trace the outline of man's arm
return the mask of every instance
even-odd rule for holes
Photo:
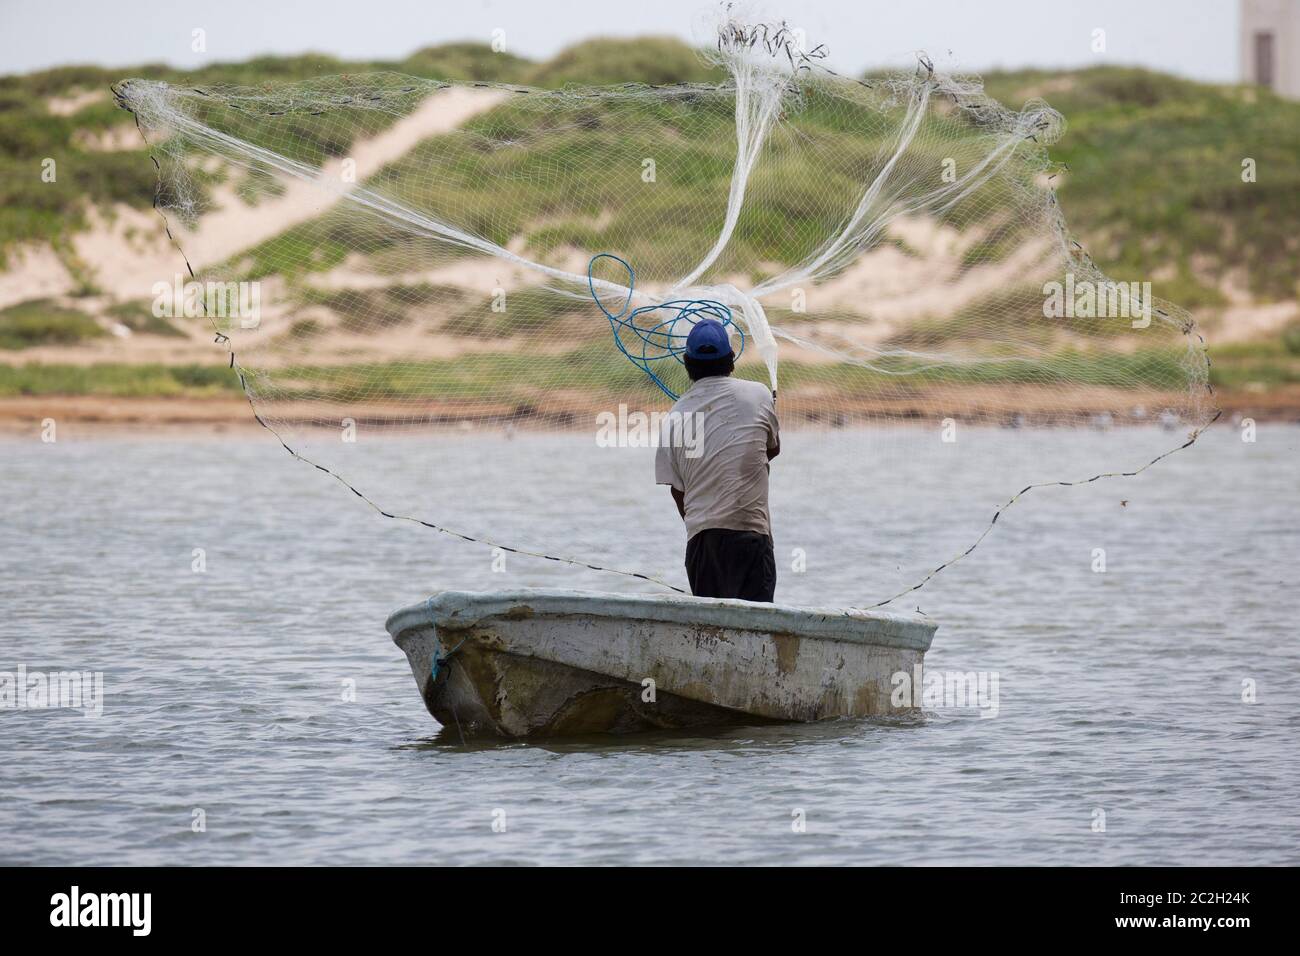
[[[680,516],[685,520],[684,484],[677,467],[677,462],[673,453],[674,449],[671,442],[661,441],[656,453],[655,469],[657,483],[669,485],[675,503]]]
[[[769,435],[767,451],[767,460],[770,461],[780,454],[780,429],[775,407],[775,395],[773,394],[766,407],[767,426]]]
[[[680,516],[685,521],[684,492],[674,487],[670,486],[670,490]]]

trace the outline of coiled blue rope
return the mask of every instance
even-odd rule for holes
[[[613,254],[603,253],[592,257],[588,266],[588,285],[593,299],[609,321],[616,346],[635,365],[641,369],[661,391],[674,401],[679,397],[663,380],[656,370],[656,364],[670,358],[682,365],[689,331],[701,319],[714,319],[729,331],[734,328],[740,338],[740,345],[735,354],[737,359],[744,352],[745,333],[733,320],[731,309],[715,300],[676,300],[645,306],[629,311],[633,295],[635,276],[633,269],[626,261]],[[597,262],[602,259],[609,259],[621,265],[627,272],[627,296],[618,314],[610,313],[595,288],[593,272]],[[663,320],[644,325],[637,324],[638,317],[662,311],[670,316]],[[683,320],[686,324],[684,331],[675,331]]]

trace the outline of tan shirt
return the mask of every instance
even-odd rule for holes
[[[760,383],[715,375],[698,381],[676,401],[662,428],[656,456],[656,483],[667,484],[684,493],[687,540],[703,529],[725,529],[758,532],[770,536],[768,450],[779,446],[779,427],[771,391]]]

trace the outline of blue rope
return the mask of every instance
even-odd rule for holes
[[[430,672],[431,681],[437,679],[442,665],[446,664],[451,657],[460,647],[464,643],[466,638],[464,638],[445,656],[440,654],[441,649],[441,642],[435,637],[436,648],[432,656]],[[426,601],[426,608],[430,623],[434,622],[433,602],[435,596],[431,595]]]
[[[467,638],[463,638],[450,652],[445,655],[439,655],[436,651],[433,657],[431,665],[431,680],[436,680],[442,666],[448,663],[449,660],[463,644]],[[439,650],[442,648],[439,643]]]
[[[740,346],[736,353],[737,360],[743,352],[745,343],[744,331],[733,321],[731,309],[715,300],[674,300],[630,310],[635,278],[632,266],[614,254],[601,253],[591,258],[588,268],[588,285],[593,299],[609,321],[616,345],[621,353],[645,373],[658,388],[674,401],[680,396],[668,387],[655,370],[655,364],[671,358],[682,364],[689,332],[699,320],[709,318],[716,320],[727,329],[735,329],[740,338]],[[609,311],[595,289],[593,271],[599,259],[609,259],[621,265],[627,272],[627,296],[617,315]],[[670,318],[645,325],[636,324],[639,316],[662,311],[669,313]],[[681,320],[687,323],[685,332],[674,331]],[[639,352],[635,339],[640,341]]]

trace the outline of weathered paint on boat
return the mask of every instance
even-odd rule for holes
[[[686,597],[638,596],[546,589],[485,592],[446,591],[390,615],[386,629],[406,654],[427,709],[441,723],[465,733],[493,733],[510,737],[628,731],[765,720],[800,721],[903,714],[914,708],[891,706],[892,676],[920,664],[938,625],[892,614]]]

